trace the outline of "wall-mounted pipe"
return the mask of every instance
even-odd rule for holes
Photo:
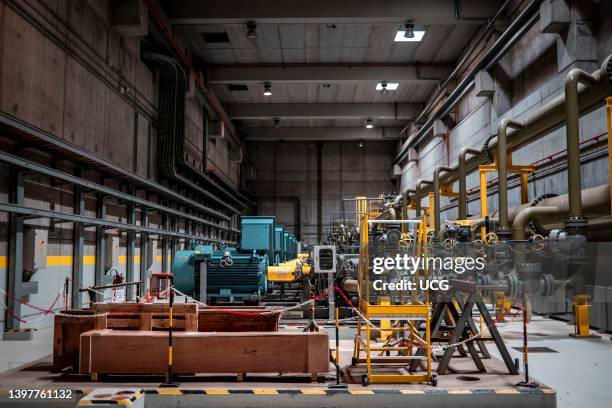
[[[599,79],[598,77],[579,69],[573,69],[566,75],[565,83],[566,136],[568,169],[569,218],[566,223],[566,227],[570,233],[574,232],[578,233],[582,231],[586,225],[586,220],[582,215],[581,186],[580,142],[579,125],[578,84],[580,82],[589,85],[596,85]]]
[[[522,130],[524,126],[521,122],[508,118],[504,118],[499,122],[497,137],[497,155],[498,189],[498,196],[499,224],[497,233],[500,238],[507,238],[510,233],[508,219],[508,176],[507,171],[508,157],[509,153],[507,147],[507,128],[513,128],[516,130]]]
[[[537,206],[533,207],[528,207],[520,211],[516,216],[512,225],[512,240],[525,240],[525,229],[529,221],[541,215],[548,214],[559,214],[559,209],[555,206]]]
[[[425,184],[433,185],[433,181],[425,180],[419,179],[416,185],[415,194],[415,207],[416,217],[419,218],[421,217],[421,207],[422,191],[421,187],[424,183]]]
[[[452,170],[452,168],[444,166],[438,166],[434,172],[434,180],[433,184],[434,194],[434,210],[433,208],[434,216],[434,220],[435,236],[437,236],[440,230],[441,215],[440,212],[441,205],[440,192],[441,185],[440,178],[440,174],[443,172],[447,172]]]
[[[466,163],[466,159],[468,155],[480,155],[482,150],[471,148],[463,148],[460,153],[458,159],[459,181],[459,189],[458,212],[458,218],[462,220],[467,219],[467,182]]]

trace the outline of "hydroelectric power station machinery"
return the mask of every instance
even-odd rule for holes
[[[174,285],[180,291],[196,299],[212,304],[257,304],[268,292],[268,268],[272,265],[278,265],[297,257],[297,241],[293,234],[286,232],[282,226],[276,226],[274,216],[244,216],[241,220],[241,239],[239,248],[228,247],[216,249],[210,245],[198,245],[189,250],[177,251],[173,261]]]

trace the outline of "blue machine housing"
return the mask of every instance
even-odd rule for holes
[[[281,232],[277,231],[274,216],[244,216],[241,220],[241,236],[240,249],[231,248],[215,249],[209,245],[197,246],[192,250],[177,251],[173,260],[174,283],[177,289],[186,294],[200,300],[205,300],[200,292],[200,272],[205,262],[206,268],[206,299],[220,298],[232,301],[259,298],[265,295],[267,291],[267,268],[269,264],[281,261],[281,254],[286,257],[285,251],[279,251],[279,246],[276,242],[276,238]],[[288,234],[286,239],[282,240],[283,249],[289,242]],[[280,227],[283,236],[287,233]]]
[[[275,226],[275,264],[286,261],[285,253],[284,240],[284,227],[279,225]]]

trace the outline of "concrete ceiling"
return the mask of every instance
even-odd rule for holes
[[[305,128],[314,127],[333,133],[333,128],[362,126],[369,117],[377,118],[376,124],[394,129],[412,118],[415,105],[411,105],[411,116],[387,110],[396,104],[423,104],[448,73],[474,34],[501,6],[502,0],[460,0],[460,19],[455,18],[455,0],[386,0],[382,2],[367,0],[310,0],[306,2],[271,0],[175,0],[162,2],[165,12],[174,25],[174,29],[188,47],[191,53],[208,64],[206,76],[209,87],[229,111],[230,117],[240,121],[247,134],[247,140],[252,138],[250,128],[273,127],[272,117],[282,118],[283,126],[273,129],[265,138],[280,134],[289,127]],[[407,20],[413,22],[416,28],[426,30],[422,42],[394,42],[395,35]],[[376,82],[386,81],[399,83],[399,88],[383,96],[375,89]],[[205,42],[204,33],[226,33],[228,42]],[[257,39],[248,39],[246,21],[256,22]],[[272,83],[272,96],[263,96],[264,82]],[[263,104],[297,105],[264,109]],[[229,85],[245,85],[246,89],[233,91]],[[325,109],[325,104],[343,104],[337,109]],[[370,104],[383,104],[386,108],[376,109]],[[249,109],[236,104],[255,104]],[[314,103],[315,107],[306,107],[302,105]],[[342,131],[342,138],[347,137],[347,132]]]

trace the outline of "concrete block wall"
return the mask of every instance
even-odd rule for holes
[[[597,59],[592,61],[578,61],[566,68],[559,70],[557,42],[561,40],[558,34],[542,34],[537,23],[513,48],[502,60],[494,73],[494,77],[504,77],[511,86],[505,90],[512,106],[502,112],[495,98],[477,96],[474,87],[456,107],[454,115],[458,120],[457,125],[450,130],[447,139],[432,138],[418,147],[418,162],[404,165],[400,183],[402,191],[408,188],[413,188],[419,179],[433,180],[433,171],[437,166],[456,165],[458,155],[463,147],[481,148],[487,137],[496,133],[499,120],[504,117],[521,118],[564,92],[564,79],[569,69],[577,67],[591,72],[599,68],[604,58],[612,53],[612,25],[608,18],[594,23],[594,45],[597,50]],[[514,164],[528,164],[538,162],[554,153],[565,150],[565,128],[561,127],[537,141],[513,153]],[[563,194],[567,192],[567,172],[563,170],[529,182],[530,198],[543,193]],[[607,132],[606,112],[603,107],[580,118],[580,136],[582,141],[598,136],[605,140]],[[608,158],[603,157],[584,164],[582,168],[582,186],[586,188],[606,183],[608,176]],[[456,201],[443,197],[441,203],[446,209],[442,214],[442,220],[457,218]],[[480,214],[480,204],[477,196],[473,196],[468,204],[468,214]],[[509,206],[520,204],[520,192],[518,188],[509,190]],[[467,180],[468,189],[479,189],[479,173],[472,173]],[[497,194],[489,194],[488,205],[490,212],[497,210]],[[599,17],[612,11],[612,2],[605,2],[600,5]],[[498,175],[491,172],[487,180],[494,180]],[[427,205],[425,198],[421,204]],[[455,182],[455,191],[459,188]]]
[[[311,244],[317,243],[317,142],[249,142],[249,157],[256,167],[257,177],[255,189],[258,197],[258,205],[257,214],[262,215],[275,215],[277,223],[285,225],[294,233],[300,232],[302,241]],[[340,216],[342,199],[360,196],[375,197],[384,192],[395,191],[396,187],[390,178],[392,158],[397,145],[393,142],[381,141],[364,141],[362,148],[357,141],[324,141],[321,147],[321,176],[322,184],[321,199],[323,234],[323,240],[327,237],[330,225],[335,215]],[[296,202],[299,207],[301,225],[298,229],[295,220]],[[354,212],[355,202],[347,202],[345,211]]]
[[[158,87],[155,75],[140,59],[140,37],[122,37],[110,24],[110,2],[94,0],[0,0],[0,110],[149,179],[159,181],[156,168],[157,146],[155,126]],[[48,265],[34,274],[31,279],[38,282],[39,292],[27,298],[28,302],[43,307],[51,305],[67,277],[72,276],[73,231],[70,223],[51,226],[49,220],[27,220],[26,228],[44,228],[49,230]],[[73,192],[70,186],[53,185],[49,179],[35,175],[27,175],[25,183],[26,206],[69,213],[73,211]],[[203,107],[196,98],[187,98],[185,121],[187,151],[194,167],[205,171],[204,126]],[[85,228],[83,286],[94,283],[95,245],[95,227]],[[0,289],[6,290],[8,259],[8,215],[0,211]],[[20,149],[6,141],[0,140],[1,148],[72,174],[76,169],[65,163],[54,163],[53,156]],[[126,205],[113,202],[107,205],[108,220],[127,222]],[[0,202],[8,202],[9,167],[0,163]],[[123,232],[120,242],[118,270],[125,275],[127,234]],[[22,327],[42,327],[50,325],[53,317],[39,315],[25,318],[32,321]],[[169,271],[171,265],[161,265],[162,245],[158,242],[153,272]],[[95,197],[86,193],[86,216],[95,216]],[[134,279],[139,280],[140,242],[136,240]],[[99,174],[82,168],[84,176],[100,184]],[[150,226],[156,228],[162,223],[158,216],[150,215]],[[238,171],[233,164],[232,180],[238,184]],[[125,187],[107,180],[107,186],[119,189]],[[24,306],[21,312],[25,315],[37,312]],[[0,302],[0,314],[4,320],[4,305]],[[89,297],[84,293],[80,296],[86,305]],[[136,211],[136,221],[140,225],[140,212]],[[56,306],[63,307],[63,295]],[[179,231],[184,231],[184,225],[179,225]]]

